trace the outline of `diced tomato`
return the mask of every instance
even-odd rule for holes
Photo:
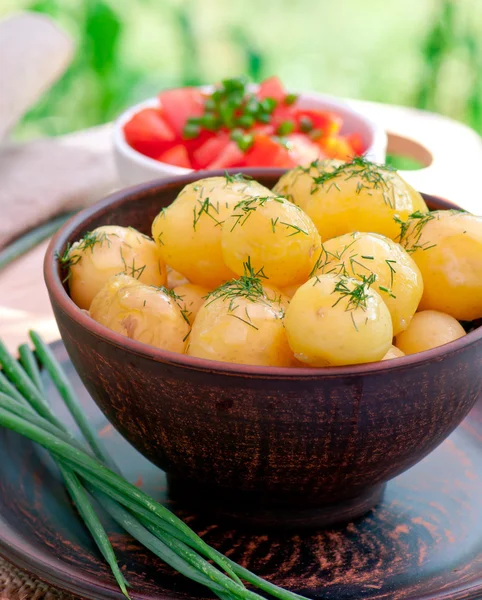
[[[352,147],[345,138],[341,137],[329,137],[320,141],[320,144],[326,155],[329,158],[344,160],[346,161],[352,159],[354,155],[354,151]]]
[[[276,100],[281,103],[284,99],[286,95],[283,85],[280,79],[275,76],[265,79],[259,86],[257,95],[259,99],[272,98]]]
[[[295,113],[298,124],[303,117],[310,119],[313,125],[313,129],[322,131],[324,137],[335,136],[340,130],[343,122],[341,118],[334,113],[326,111],[322,111],[311,109],[296,109]]]
[[[186,148],[183,144],[178,144],[161,154],[157,159],[161,162],[163,162],[180,167],[192,169],[192,165]]]
[[[221,154],[229,143],[230,139],[228,133],[219,133],[216,137],[212,137],[203,143],[198,149],[193,152],[193,158],[200,168],[205,168],[217,159]]]
[[[317,159],[326,157],[320,147],[309,139],[303,134],[292,134],[287,137],[290,146],[289,151],[290,155],[297,164],[302,165],[306,165]]]
[[[146,108],[135,114],[124,126],[124,133],[127,143],[137,151],[152,158],[154,158],[173,145],[176,136],[174,132],[166,122],[163,117],[162,112],[156,108]]]
[[[345,136],[345,140],[349,143],[353,150],[354,155],[361,156],[365,151],[365,145],[360,134],[358,133],[353,133]]]
[[[235,142],[230,140],[222,151],[208,166],[209,169],[222,169],[232,167],[241,166],[244,162],[245,155]]]
[[[282,123],[286,121],[294,121],[296,124],[296,113],[293,106],[282,104],[278,104],[274,111],[272,115],[272,124],[275,131],[279,126]]]
[[[186,88],[172,89],[163,91],[158,95],[165,118],[177,135],[181,136],[185,124],[190,117],[198,117],[202,115],[204,111],[204,100],[200,89],[187,87]]]
[[[253,145],[246,155],[245,160],[245,166],[290,168],[296,166],[296,162],[285,147],[270,137],[265,135],[256,135]]]

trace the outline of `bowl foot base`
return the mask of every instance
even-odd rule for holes
[[[286,506],[268,506],[260,500],[239,501],[239,496],[234,493],[230,498],[225,494],[220,494],[212,487],[168,475],[169,491],[169,497],[181,508],[194,508],[200,512],[216,515],[217,519],[235,521],[258,528],[262,527],[297,530],[303,528],[315,528],[326,527],[339,523],[351,521],[363,516],[374,508],[382,499],[385,490],[386,484],[370,487],[355,497],[338,501],[331,504],[324,504],[319,506],[305,507],[293,505]]]

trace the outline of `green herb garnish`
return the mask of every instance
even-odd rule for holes
[[[419,243],[425,226],[432,220],[436,218],[435,214],[430,212],[424,213],[420,211],[417,211],[409,215],[407,221],[403,221],[396,215],[393,217],[395,222],[400,225],[400,232],[396,239],[396,240],[408,253],[412,253],[418,250],[427,250],[435,246],[426,242],[424,245]]]

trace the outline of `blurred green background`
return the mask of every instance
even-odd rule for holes
[[[50,15],[72,34],[77,44],[76,58],[66,74],[18,126],[15,137],[22,139],[44,134],[55,135],[109,121],[128,105],[154,94],[164,87],[213,82],[221,78],[246,73],[256,80],[275,73],[292,89],[311,89],[342,96],[413,106],[436,111],[466,122],[482,133],[482,0],[177,0],[1,0],[0,18],[16,10],[29,9]]]

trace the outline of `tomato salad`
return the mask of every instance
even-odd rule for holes
[[[306,164],[318,158],[334,158],[345,160],[363,154],[365,150],[360,134],[341,135],[342,120],[340,116],[330,111],[304,108],[300,106],[297,95],[286,92],[281,81],[275,76],[262,81],[255,92],[251,91],[246,80],[242,78],[224,80],[209,94],[198,88],[190,87],[166,90],[159,93],[159,106],[141,109],[124,126],[124,133],[127,143],[138,152],[153,159],[179,167],[191,169],[219,169],[233,167],[270,167],[289,168],[302,164]]]

